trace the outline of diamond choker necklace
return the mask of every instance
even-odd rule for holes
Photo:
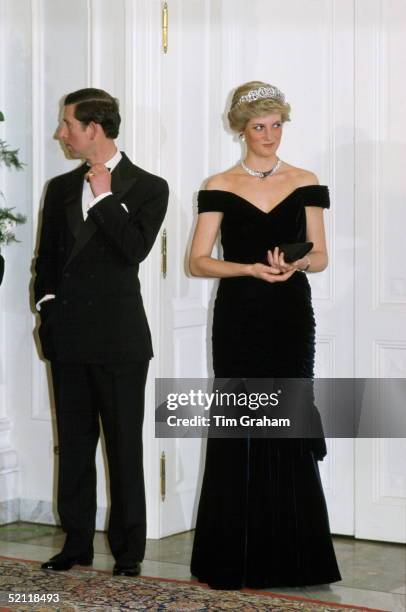
[[[270,170],[266,171],[260,171],[254,170],[250,168],[242,161],[241,164],[242,167],[249,175],[261,178],[262,179],[267,178],[265,177],[271,176],[278,170],[282,163],[282,161],[278,158],[276,163]]]

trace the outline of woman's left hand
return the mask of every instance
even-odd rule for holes
[[[285,262],[284,258],[284,254],[279,249],[279,247],[275,247],[274,251],[268,249],[267,256],[268,262],[271,267],[277,270],[282,274],[289,271],[295,269],[295,266],[289,263]]]
[[[309,267],[309,259],[308,255],[299,259],[297,259],[291,263],[286,263],[283,252],[279,250],[279,247],[275,247],[274,251],[268,251],[267,257],[269,265],[273,268],[279,270],[279,274],[284,274],[292,271],[301,272]]]
[[[284,253],[278,249],[280,247],[275,247],[274,251],[268,249],[267,256],[268,262],[270,266],[274,269],[279,270],[279,273],[282,274],[291,271],[301,271],[306,268],[307,262],[307,257],[299,259],[291,263],[285,262],[284,257]]]

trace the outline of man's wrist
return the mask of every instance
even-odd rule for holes
[[[106,197],[113,194],[112,193],[111,191],[107,191],[109,192],[104,192],[99,194],[89,203],[89,207],[91,207],[93,206]]]

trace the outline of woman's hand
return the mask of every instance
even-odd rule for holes
[[[268,250],[267,257],[269,264],[273,269],[278,270],[282,274],[292,271],[292,272],[305,270],[309,265],[309,258],[307,255],[302,258],[290,263],[285,262],[284,257],[284,253],[278,249],[280,247],[275,247],[274,251]]]
[[[296,268],[283,272],[277,267],[272,265],[268,265],[260,263],[255,263],[250,266],[250,275],[258,279],[263,280],[267,282],[273,283],[278,282],[284,282],[293,275],[296,270]]]

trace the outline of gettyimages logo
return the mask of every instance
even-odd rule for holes
[[[181,408],[189,409],[189,416],[168,415],[165,423],[170,427],[183,428],[181,427],[196,428],[237,429],[241,427],[290,427],[290,420],[286,418],[273,418],[265,415],[253,417],[245,411],[256,411],[262,408],[267,409],[278,406],[281,391],[269,393],[249,392],[226,392],[217,390],[211,393],[205,392],[201,389],[196,390],[192,389],[187,392],[179,393],[169,393],[166,402],[168,410],[175,411]],[[196,409],[209,412],[210,416],[195,413]],[[237,416],[229,416],[233,413]]]
[[[283,390],[271,393],[245,392],[223,392],[218,390],[210,393],[205,392],[201,389],[196,390],[192,389],[187,392],[175,393],[169,393],[166,402],[168,410],[175,410],[181,407],[200,407],[207,411],[215,406],[232,407],[246,407],[251,410],[256,410],[261,407],[277,406],[279,403],[279,397]]]
[[[192,379],[161,379],[156,387],[156,394],[159,402],[156,411],[156,437],[204,437],[208,436],[227,437],[243,437],[252,429],[264,431],[268,429],[289,428],[291,424],[289,419],[278,410],[283,393],[282,389],[272,386],[267,378],[266,384],[260,384],[260,380],[240,379],[217,379],[213,381],[198,379],[196,385]]]

